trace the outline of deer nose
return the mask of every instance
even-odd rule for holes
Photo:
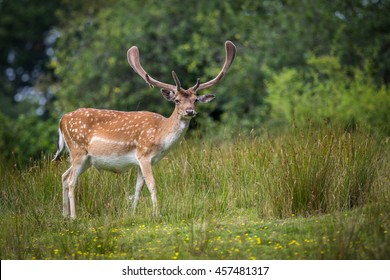
[[[186,109],[185,111],[187,116],[191,116],[191,117],[196,115],[196,111],[193,109]]]

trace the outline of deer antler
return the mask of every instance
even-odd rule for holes
[[[181,88],[181,84],[179,79],[174,71],[172,71],[172,75],[174,80],[176,84],[176,89],[178,92]]]
[[[230,41],[226,41],[225,44],[226,55],[225,62],[219,74],[213,79],[207,82],[203,83],[199,84],[201,85],[196,84],[193,88],[195,88],[198,90],[202,90],[211,87],[220,81],[228,70],[232,63],[235,57],[236,53],[236,46]]]
[[[128,61],[130,65],[136,73],[140,75],[150,86],[154,86],[162,88],[169,90],[174,90],[178,91],[181,89],[181,85],[176,73],[172,70],[172,75],[176,85],[173,85],[161,82],[151,77],[143,68],[140,63],[139,51],[137,47],[134,46],[129,49],[127,53]],[[232,63],[235,57],[236,53],[236,48],[234,44],[230,41],[226,41],[225,44],[226,55],[225,62],[219,74],[213,79],[209,81],[204,83],[200,83],[198,79],[195,85],[191,89],[195,91],[205,89],[211,87],[220,81],[228,70]]]
[[[190,88],[194,91],[198,91],[197,90],[200,84],[200,80],[198,77],[196,84],[192,87]]]
[[[127,51],[128,62],[135,72],[141,76],[150,86],[154,86],[162,88],[169,90],[174,90],[180,88],[180,83],[179,81],[179,86],[176,86],[169,84],[161,82],[151,77],[143,68],[140,63],[138,47],[134,46]]]

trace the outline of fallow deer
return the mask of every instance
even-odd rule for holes
[[[135,72],[141,76],[149,85],[161,88],[161,93],[166,99],[175,103],[174,111],[168,119],[156,113],[143,111],[127,112],[86,108],[81,108],[62,116],[59,127],[58,149],[53,160],[57,160],[65,146],[70,154],[71,167],[62,175],[63,195],[63,215],[67,217],[76,218],[75,199],[74,192],[78,177],[92,165],[100,170],[106,170],[118,173],[124,172],[134,165],[138,166],[138,171],[132,207],[134,213],[140,197],[140,193],[145,182],[149,190],[153,204],[153,215],[158,215],[155,181],[151,167],[164,157],[174,144],[182,138],[188,128],[190,120],[196,115],[195,103],[207,103],[214,99],[215,95],[197,95],[198,91],[211,87],[220,81],[227,71],[235,58],[236,48],[232,42],[226,41],[225,45],[226,55],[224,64],[219,74],[212,80],[201,84],[198,78],[195,85],[186,90],[182,88],[179,79],[173,70],[172,74],[175,85],[160,82],[149,75],[140,64],[139,49],[135,46],[131,47],[127,53],[128,62]]]

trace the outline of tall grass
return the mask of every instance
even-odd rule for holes
[[[166,225],[177,234],[162,242],[161,247],[171,245],[177,250],[178,235],[186,235],[181,248],[186,248],[187,258],[195,258],[207,251],[210,258],[245,258],[250,255],[235,253],[228,248],[218,255],[210,247],[213,241],[209,228],[214,227],[233,232],[239,231],[241,223],[248,223],[258,228],[261,221],[280,219],[287,221],[293,217],[302,219],[310,224],[313,218],[332,215],[341,219],[330,219],[333,226],[345,223],[343,213],[365,213],[362,219],[352,219],[352,226],[345,225],[345,234],[339,235],[325,227],[322,231],[346,246],[344,252],[327,244],[328,258],[345,258],[360,256],[357,252],[350,255],[349,244],[356,236],[356,229],[364,229],[365,235],[370,236],[369,220],[379,227],[378,239],[373,240],[370,249],[374,253],[376,246],[390,245],[390,240],[382,236],[388,229],[389,224],[383,216],[384,211],[382,205],[389,205],[389,143],[384,139],[358,131],[347,133],[341,130],[320,129],[296,130],[279,136],[243,137],[224,142],[203,141],[199,139],[184,141],[154,168],[161,217],[153,220],[151,200],[146,187],[143,191],[136,215],[131,215],[129,197],[134,191],[136,172],[132,170],[125,174],[100,173],[92,168],[81,176],[76,193],[77,221],[70,221],[62,218],[62,197],[61,176],[68,166],[68,162],[52,163],[49,158],[22,170],[0,164],[0,210],[2,214],[0,235],[1,249],[0,258],[78,258],[77,252],[88,253],[107,257],[107,252],[119,252],[123,258],[153,258],[153,254],[140,253],[137,246],[158,239]],[[253,243],[249,244],[251,254],[268,252],[250,247],[259,245],[260,238],[253,233]],[[142,226],[159,229],[157,234],[133,235],[142,230]],[[389,252],[382,248],[382,255],[363,255],[369,257],[383,258]],[[318,254],[308,254],[308,258],[320,258],[325,256]],[[127,233],[132,232],[131,239],[133,245],[129,245]],[[321,242],[316,241],[317,248],[325,245]],[[278,248],[272,239],[269,244]],[[277,259],[286,255],[275,255]],[[290,247],[291,239],[285,247]],[[314,229],[304,226],[309,231]],[[149,241],[144,240],[148,235]]]
[[[378,175],[384,165],[384,145],[368,135],[357,132],[352,134],[341,131],[317,130],[313,131],[297,132],[270,139],[264,137],[254,138],[239,138],[232,142],[220,144],[200,143],[195,145],[191,142],[182,143],[181,148],[171,155],[166,164],[158,168],[159,177],[164,179],[160,189],[167,197],[162,198],[164,208],[168,209],[179,202],[186,201],[192,203],[181,205],[181,211],[177,211],[183,218],[194,217],[189,213],[201,212],[205,208],[207,213],[225,213],[239,208],[252,210],[260,217],[277,217],[284,218],[293,215],[310,215],[350,209],[381,198],[383,193],[389,193],[382,181],[383,177]],[[172,213],[176,211],[166,210]]]

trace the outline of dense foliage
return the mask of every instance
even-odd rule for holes
[[[201,112],[193,123],[201,135],[227,137],[248,131],[257,133],[264,128],[270,129],[291,124],[302,125],[309,123],[336,123],[348,127],[362,125],[386,135],[390,135],[389,109],[390,55],[388,46],[390,42],[390,1],[309,1],[184,1],[172,0],[162,1],[148,0],[74,1],[68,0],[52,1],[47,5],[38,0],[0,1],[0,39],[8,44],[1,44],[0,117],[4,125],[0,129],[1,158],[14,157],[23,161],[40,155],[42,151],[50,153],[55,151],[56,127],[62,114],[81,106],[127,110],[151,110],[168,116],[173,105],[163,101],[157,89],[149,89],[142,79],[133,72],[126,60],[126,50],[136,44],[140,49],[142,63],[153,76],[168,83],[173,82],[169,72],[175,70],[185,87],[191,87],[198,77],[204,82],[217,74],[224,59],[223,42],[230,39],[238,46],[238,55],[226,78],[212,90],[218,97],[214,102],[200,108]],[[34,90],[23,92],[24,82],[34,85]],[[31,28],[31,32],[17,22],[22,17]]]

